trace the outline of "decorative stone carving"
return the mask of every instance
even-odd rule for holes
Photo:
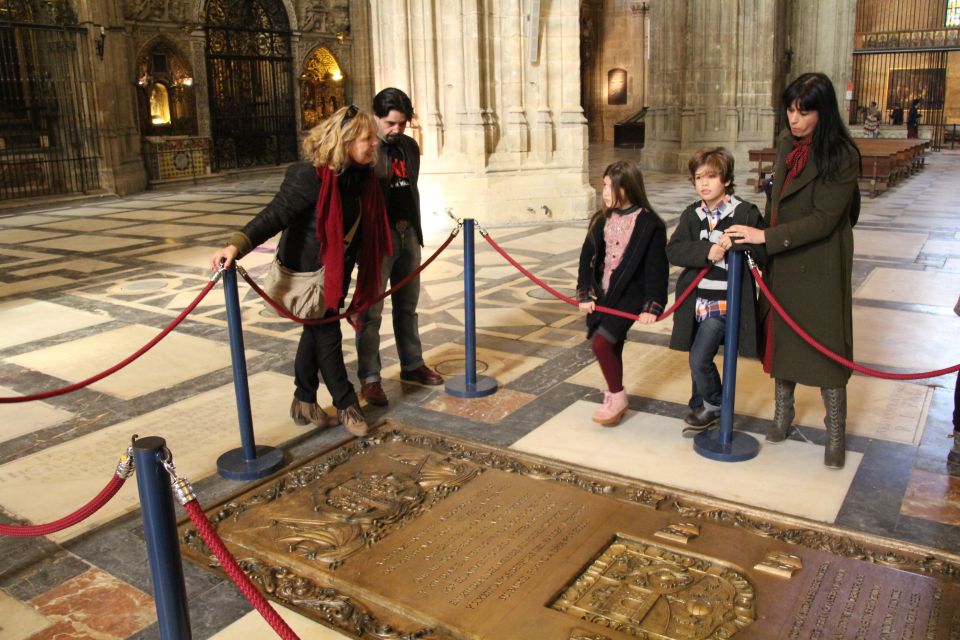
[[[162,21],[166,19],[167,9],[166,0],[126,0],[123,6],[124,16],[126,19],[139,21]]]
[[[347,0],[308,0],[303,6],[301,25],[301,31],[340,35],[349,34],[350,30],[349,8]]]

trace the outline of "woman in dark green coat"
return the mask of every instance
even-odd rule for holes
[[[765,217],[766,230],[736,224],[728,230],[738,243],[765,244],[769,259],[764,280],[782,306],[805,331],[831,351],[852,360],[852,272],[853,240],[851,214],[855,201],[860,160],[859,151],[843,125],[833,84],[821,73],[805,73],[793,81],[783,93],[782,104],[788,126],[779,140],[772,192]],[[843,468],[845,457],[846,386],[851,371],[820,354],[789,328],[775,312],[766,307],[764,368],[775,380],[776,415],[765,440],[774,444],[786,439],[794,416],[794,390],[796,383],[819,387],[825,405],[827,437],[824,464],[830,468]]]

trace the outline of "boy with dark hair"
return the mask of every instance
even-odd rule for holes
[[[392,87],[382,90],[373,99],[373,112],[378,125],[379,149],[376,170],[384,195],[392,238],[393,253],[384,257],[381,269],[381,292],[386,290],[388,283],[395,285],[420,267],[423,242],[418,184],[420,160],[420,148],[414,139],[404,134],[405,128],[415,114],[410,98],[402,90]],[[444,379],[427,366],[423,359],[417,312],[420,289],[419,275],[391,295],[394,335],[401,366],[400,379],[426,385],[441,385]],[[356,339],[358,376],[362,385],[361,392],[369,404],[384,406],[389,402],[381,384],[380,329],[384,302],[380,301],[369,308],[364,315],[363,326]]]
[[[723,146],[697,150],[688,162],[689,177],[700,198],[683,211],[676,229],[666,246],[667,257],[671,264],[684,268],[677,281],[677,296],[688,287],[702,268],[709,266],[710,270],[699,284],[695,293],[689,296],[675,312],[670,348],[688,352],[692,381],[692,396],[689,402],[690,412],[685,419],[684,437],[692,437],[715,423],[719,417],[722,387],[719,373],[713,361],[724,338],[726,317],[727,275],[726,253],[732,247],[732,240],[723,232],[733,224],[763,225],[763,216],[756,205],[734,197],[734,157]],[[742,282],[739,348],[740,355],[754,358],[758,355],[756,291],[753,279],[744,268]],[[750,245],[750,250],[759,263],[765,263],[767,254],[763,245]]]

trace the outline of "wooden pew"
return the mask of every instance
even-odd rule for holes
[[[861,154],[861,168],[860,179],[862,188],[873,196],[922,168],[924,163],[926,149],[930,144],[930,140],[908,139],[873,139],[859,138],[854,140]],[[749,150],[749,161],[756,164],[750,171],[756,176],[748,179],[748,184],[754,185],[755,191],[760,191],[762,182],[771,175],[776,158],[776,149],[771,148]]]

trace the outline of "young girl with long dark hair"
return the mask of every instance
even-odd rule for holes
[[[617,426],[627,410],[628,402],[623,384],[623,368],[622,355],[627,333],[635,320],[597,311],[599,305],[638,315],[641,324],[652,324],[662,312],[667,298],[668,265],[665,250],[667,229],[648,201],[639,167],[634,162],[620,161],[608,166],[604,172],[602,197],[604,206],[591,219],[581,253],[578,272],[577,295],[580,310],[587,313],[588,336],[607,385],[603,403],[593,417],[594,421],[604,426]]]

